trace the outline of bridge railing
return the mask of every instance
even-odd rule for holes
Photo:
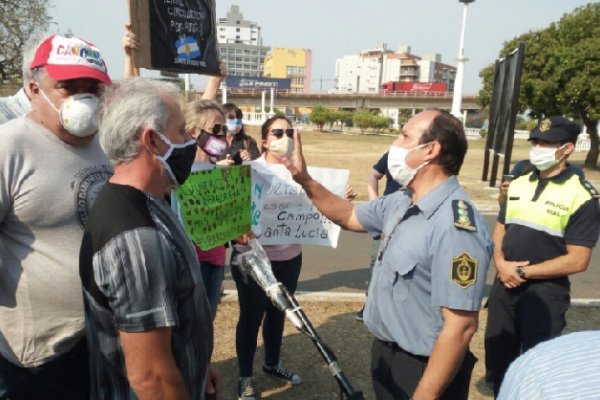
[[[300,96],[298,97],[321,95],[328,96],[351,97],[420,97],[441,97],[446,98],[454,96],[452,92],[407,92],[385,93],[355,93],[333,92],[322,92],[314,91],[310,93],[299,92],[289,89],[275,89],[275,93],[279,95],[287,95]],[[263,92],[269,92],[270,88],[246,88],[242,89],[238,88],[226,88],[228,95],[259,95]],[[467,93],[463,96],[469,96]]]

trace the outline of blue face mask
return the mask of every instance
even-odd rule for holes
[[[242,127],[242,119],[226,119],[227,133],[229,135],[233,136],[240,132],[240,131]]]

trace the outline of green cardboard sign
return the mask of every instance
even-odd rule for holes
[[[243,165],[224,168],[216,168],[192,173],[185,183],[175,190],[180,209],[180,215],[185,229],[189,237],[203,250],[209,250],[225,243],[250,231],[251,217],[251,169],[249,165]]]

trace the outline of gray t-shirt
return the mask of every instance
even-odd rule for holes
[[[78,258],[83,229],[91,205],[100,189],[112,172],[112,167],[100,147],[97,138],[85,146],[72,146],[62,141],[53,133],[24,116],[0,125],[0,354],[14,364],[26,367],[39,366],[70,350],[84,334],[84,316],[80,282],[78,274]]]

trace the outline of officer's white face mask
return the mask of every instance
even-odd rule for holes
[[[418,171],[429,163],[429,160],[414,168],[409,167],[406,163],[406,158],[411,151],[424,147],[430,143],[426,143],[414,147],[410,149],[407,149],[392,145],[389,150],[388,157],[388,169],[393,179],[405,188],[414,178]]]
[[[530,161],[537,169],[541,171],[545,171],[555,166],[559,163],[561,159],[556,159],[556,152],[566,146],[565,144],[558,148],[552,147],[532,146],[530,150],[529,157]]]

